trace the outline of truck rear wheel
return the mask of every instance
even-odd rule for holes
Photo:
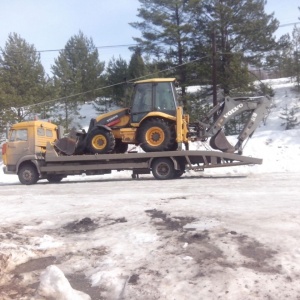
[[[170,158],[158,158],[154,160],[152,164],[152,173],[155,178],[160,180],[164,180],[173,179],[175,175],[174,163],[173,162]]]
[[[29,185],[35,184],[38,180],[39,179],[39,175],[35,166],[31,164],[26,164],[22,166],[21,166],[18,172],[18,176],[19,180],[22,184]]]
[[[165,119],[154,118],[145,121],[141,126],[138,132],[138,140],[141,145],[141,147],[145,152],[166,151],[173,149],[176,144],[176,136],[174,126],[170,125]]]
[[[87,147],[89,151],[93,154],[103,154],[112,152],[115,146],[115,140],[112,132],[104,129],[102,128],[99,128],[95,129],[89,134],[87,142]]]

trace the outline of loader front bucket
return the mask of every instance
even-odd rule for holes
[[[77,142],[76,140],[69,137],[63,137],[55,142],[55,146],[58,150],[67,155],[73,155],[75,151]]]
[[[229,143],[223,131],[219,129],[218,133],[211,137],[210,142],[210,146],[214,149],[222,151],[222,152],[233,153],[235,152],[235,148]]]

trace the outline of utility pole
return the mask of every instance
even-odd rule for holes
[[[217,99],[217,77],[216,54],[216,36],[215,29],[213,29],[212,36],[212,81],[213,99],[213,106],[216,106],[218,102]]]

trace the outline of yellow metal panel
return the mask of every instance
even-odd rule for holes
[[[46,127],[53,130],[57,129],[57,125],[54,124],[49,122],[38,120],[34,120],[36,121],[28,121],[17,123],[12,125],[11,129],[16,129],[32,127]]]
[[[121,127],[120,132],[122,139],[122,141],[126,143],[136,143],[136,134],[137,128],[122,128]]]
[[[96,117],[96,121],[98,122],[102,119],[106,118],[110,116],[112,116],[121,112],[127,110],[127,108],[121,108],[123,109],[114,110],[104,114],[102,114]]]
[[[182,107],[180,106],[178,106],[176,110],[176,139],[177,143],[182,143],[183,141],[183,123],[182,112],[183,114]]]
[[[117,139],[121,139],[122,138],[121,133],[119,128],[117,129],[112,129],[112,132],[116,140]]]
[[[165,113],[164,112],[160,112],[156,111],[155,112],[151,112],[146,115],[140,122],[140,123],[144,120],[149,117],[157,117],[162,118],[176,122],[174,121],[176,121],[176,117]],[[135,123],[130,124],[133,126],[133,124],[137,124]]]
[[[4,148],[5,146],[5,152],[3,148],[2,150],[2,154],[3,152],[2,158],[4,165],[7,165],[7,155],[6,157],[7,153],[6,155],[7,149],[7,143],[5,143],[1,146]]]

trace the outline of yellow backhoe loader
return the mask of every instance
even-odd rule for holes
[[[126,153],[129,144],[140,145],[145,152],[151,152],[170,151],[184,148],[189,149],[189,141],[204,140],[210,138],[210,146],[215,149],[232,153],[237,152],[242,153],[242,144],[245,139],[251,136],[264,117],[270,104],[270,99],[266,97],[248,98],[250,97],[234,98],[227,97],[215,107],[211,111],[204,120],[189,124],[189,116],[183,113],[182,107],[178,105],[175,82],[175,78],[155,78],[135,82],[131,108],[123,108],[100,115],[91,120],[87,132],[74,132],[68,137],[60,139],[56,142],[56,148],[64,154],[68,155],[77,154],[85,154]],[[233,146],[228,143],[223,130],[225,124],[231,119],[244,111],[250,111],[249,118],[238,138],[238,142]],[[213,116],[217,115],[217,119]]]

